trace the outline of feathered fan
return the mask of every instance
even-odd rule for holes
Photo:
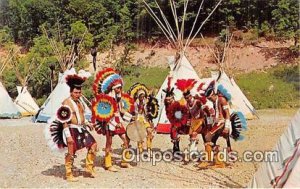
[[[122,93],[121,100],[123,105],[123,109],[127,112],[130,113],[134,112],[134,100],[130,95],[126,93]]]
[[[107,95],[103,94],[99,94],[101,95],[97,95],[95,100],[92,103],[92,122],[95,122],[96,120],[100,122],[109,121],[114,115],[114,114],[117,110],[117,104],[115,100],[111,97]]]
[[[181,127],[183,125],[187,124],[188,116],[188,110],[186,106],[182,105],[178,102],[174,102],[168,107],[167,112],[167,117],[172,125],[176,126],[177,127]]]
[[[241,134],[241,132],[247,129],[247,124],[246,120],[244,116],[241,112],[235,112],[231,114],[230,119],[232,128],[232,132],[230,136],[235,140],[243,140],[244,137]]]
[[[101,93],[106,93],[109,85],[110,85],[110,82],[105,81],[110,77],[111,77],[110,79],[112,79],[119,76],[115,70],[111,68],[108,68],[98,72],[95,77],[95,79],[93,85],[93,91],[95,96]],[[112,80],[108,80],[110,81]],[[116,76],[113,76],[114,75]]]
[[[63,137],[63,123],[57,120],[49,120],[49,124],[47,124],[44,130],[45,139],[46,139],[48,145],[52,151],[61,152],[65,152],[67,146],[64,142]]]

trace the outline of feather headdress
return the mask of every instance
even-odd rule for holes
[[[117,71],[111,68],[107,68],[103,70],[98,72],[96,75],[93,86],[93,90],[95,95],[103,93],[107,94],[108,93],[114,88],[112,87],[119,85],[119,86],[123,86],[123,80],[122,78]]]
[[[149,91],[145,85],[144,84],[136,83],[132,86],[131,86],[127,93],[132,97],[135,99],[136,99],[140,96],[138,95],[144,94],[146,97],[149,96]]]

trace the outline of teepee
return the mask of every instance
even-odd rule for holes
[[[11,98],[5,88],[2,84],[1,80],[0,82],[0,118],[20,118],[21,115],[16,106],[13,102]],[[0,77],[3,72],[5,68],[8,63],[7,61],[2,64],[1,63],[0,70]]]
[[[22,116],[31,116],[36,115],[39,109],[39,107],[27,89],[27,86],[17,86],[18,95],[14,102],[16,105],[19,111],[21,112]]]
[[[22,73],[21,74],[21,70],[19,70],[17,62],[13,61],[12,60],[12,65],[15,70],[15,73],[21,85],[22,86],[17,86],[18,95],[14,102],[18,109],[22,115],[23,116],[31,116],[36,115],[39,109],[39,107],[29,92],[27,88],[27,85],[29,81],[33,75],[33,73],[31,73],[32,68],[33,69],[32,65],[33,67],[32,61],[28,67],[25,66]],[[34,70],[37,71],[38,69]]]
[[[248,188],[296,188],[300,186],[300,129],[299,125],[300,121],[300,108],[297,113],[290,123],[288,129],[282,134],[273,151],[277,153],[273,156],[268,156],[273,158],[263,163],[254,176],[252,180],[248,185]]]
[[[200,82],[202,82],[194,69],[187,58],[185,52],[187,48],[198,34],[203,26],[208,20],[223,0],[219,1],[211,11],[207,18],[202,22],[196,31],[194,31],[203,5],[204,0],[200,4],[196,17],[193,23],[193,26],[187,38],[184,40],[184,28],[187,15],[188,0],[183,0],[183,13],[182,17],[177,16],[176,4],[174,0],[170,0],[170,4],[175,23],[174,24],[176,28],[175,31],[172,28],[170,23],[167,19],[165,15],[156,0],[155,2],[156,6],[160,15],[156,15],[155,12],[145,0],[143,0],[146,9],[151,16],[160,28],[170,43],[177,51],[176,58],[169,59],[170,71],[169,76],[167,77],[158,92],[156,98],[158,99],[160,108],[159,116],[153,121],[156,128],[157,132],[162,133],[169,133],[170,129],[170,124],[166,116],[166,114],[163,100],[165,99],[165,94],[162,90],[167,88],[168,78],[171,77],[171,87],[174,87],[175,99],[178,100],[183,96],[174,86],[177,79],[194,79]],[[190,91],[193,93],[194,91]]]

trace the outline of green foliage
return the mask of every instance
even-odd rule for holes
[[[93,45],[93,37],[91,33],[89,31],[88,33],[88,28],[86,27],[82,21],[76,21],[75,23],[71,24],[71,31],[69,33],[70,37],[71,35],[73,39],[77,38],[78,39],[81,41],[82,39],[82,48],[84,49],[88,49],[92,47]]]
[[[10,28],[9,28],[6,26],[2,28],[0,26],[0,46],[4,46],[2,45],[12,42],[12,38]]]
[[[0,79],[2,83],[5,87],[8,92],[9,92],[10,96],[14,98],[17,97],[18,93],[17,92],[16,84],[18,84],[19,83],[16,77],[15,76],[14,70],[10,69],[6,69],[2,74],[1,78]]]
[[[266,21],[264,21],[261,26],[261,30],[259,31],[259,35],[262,36],[269,38],[275,37],[274,36],[274,31],[270,24]]]
[[[292,38],[299,37],[299,2],[296,0],[280,0],[277,5],[276,9],[272,11],[273,19],[275,26],[275,31],[277,35],[277,36],[282,37],[289,38],[294,37]]]
[[[83,94],[87,99],[91,101],[94,97],[93,91],[92,90],[92,86],[94,81],[94,77],[90,77],[85,81],[82,91],[83,89]]]
[[[113,62],[114,66],[114,67],[118,68],[118,69],[122,75],[126,75],[131,73],[131,69],[128,69],[130,64],[132,63],[132,55],[133,51],[132,50],[134,49],[134,45],[132,44],[127,44],[124,49],[122,55]]]
[[[244,93],[248,98],[255,108],[259,109],[272,108],[281,108],[300,107],[299,97],[300,99],[299,76],[300,78],[299,66],[294,67],[279,67],[268,70],[268,72],[257,72],[246,74],[240,75],[236,78],[239,86]]]

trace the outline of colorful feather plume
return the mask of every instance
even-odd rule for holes
[[[200,90],[206,90],[204,89],[205,85],[205,82],[201,82],[203,83],[200,83],[197,89],[198,93]]]
[[[171,89],[171,83],[172,77],[168,77],[167,87],[167,91],[170,91]]]
[[[95,77],[93,85],[93,90],[95,97],[98,94],[102,93],[106,93],[108,92],[107,90],[111,83],[110,82],[113,81],[114,81],[113,78],[115,78],[120,79],[119,75],[116,70],[115,70],[111,68],[107,68],[103,70],[98,72]],[[112,76],[113,75],[114,75],[115,74],[119,76]],[[111,79],[110,75],[111,76],[113,77]],[[106,80],[108,79],[108,81]]]
[[[115,73],[111,75],[110,75],[106,78],[103,80],[101,87],[101,91],[103,91],[103,93],[107,93],[110,92],[110,91],[114,85],[120,84],[123,85],[123,80],[121,76],[119,74]]]
[[[204,96],[205,95],[206,97],[210,96],[213,92],[217,92],[215,90],[216,86],[215,88],[216,84],[216,81],[214,80],[210,82],[205,90]]]
[[[84,77],[80,77],[79,75],[75,74],[71,75],[67,75],[66,78],[66,82],[69,87],[82,87],[82,85],[85,81],[88,78]]]

